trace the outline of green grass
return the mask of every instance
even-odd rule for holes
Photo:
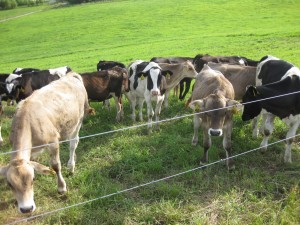
[[[47,6],[41,12],[0,23],[0,73],[8,73],[17,67],[32,67],[44,69],[68,65],[76,72],[95,71],[97,62],[101,59],[121,61],[126,64],[137,59],[148,60],[155,56],[194,56],[199,53],[208,53],[212,55],[239,55],[258,60],[268,53],[300,66],[300,33],[299,0],[233,1],[216,0],[212,1],[200,1],[194,0],[182,1],[157,1],[140,1],[118,1],[93,3],[52,8]],[[283,163],[283,143],[274,145],[265,153],[255,152],[235,158],[236,170],[228,174],[225,163],[221,163],[174,178],[65,210],[31,221],[32,224],[291,224],[300,224],[300,189],[299,185],[300,169],[300,152],[298,139],[293,147],[293,162],[290,166]],[[203,153],[201,131],[199,139],[200,144],[196,147],[191,146],[193,131],[192,116],[161,124],[161,130],[148,136],[146,127],[83,139],[81,140],[77,149],[77,162],[74,176],[69,175],[66,166],[68,155],[67,144],[61,146],[61,157],[63,165],[63,172],[68,188],[68,195],[60,196],[56,190],[56,177],[38,175],[34,184],[37,209],[32,215],[35,215],[100,197],[197,167]],[[107,111],[98,103],[90,103],[97,111],[97,115],[86,117],[79,136],[89,135],[131,126],[129,103],[125,100],[125,118],[120,124],[115,121],[116,112],[112,101],[112,111]],[[234,116],[233,143],[234,155],[259,147],[262,138],[255,139],[251,138],[251,124],[242,122],[239,114]],[[4,179],[0,177],[0,223],[4,224],[28,217],[30,215],[20,215],[17,211],[12,193]],[[2,131],[5,142],[0,152],[9,152],[11,148],[8,139],[15,107],[5,107],[2,122]],[[161,120],[193,112],[184,108],[184,104],[172,96],[168,110],[162,110]],[[214,138],[212,147],[209,152],[210,163],[225,157],[221,139]],[[287,130],[282,121],[276,120],[276,129],[270,142],[284,138]],[[28,13],[28,8],[20,8],[15,10],[0,11],[0,19]],[[38,161],[48,166],[49,157],[45,152]],[[9,161],[8,155],[0,155],[0,164],[5,166]]]

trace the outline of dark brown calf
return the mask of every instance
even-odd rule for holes
[[[111,68],[113,69],[86,73],[81,74],[88,96],[89,101],[104,101],[112,96],[114,97],[117,109],[117,113],[116,120],[120,121],[123,116],[122,94],[122,90],[123,91],[128,89],[128,79],[127,70],[123,68],[117,67]]]

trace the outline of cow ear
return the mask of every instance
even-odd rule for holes
[[[33,161],[30,161],[30,164],[34,169],[37,173],[47,175],[54,175],[56,174],[54,170],[48,167]]]
[[[250,86],[247,88],[247,92],[248,90],[251,94],[251,95],[255,97],[256,96],[259,94],[255,86]]]
[[[240,111],[243,107],[243,105],[239,103],[240,102],[234,100],[228,99],[226,103],[227,106],[229,107],[228,110],[231,110],[233,114],[237,114],[239,110]]]
[[[142,80],[146,77],[147,77],[148,74],[143,72],[138,73],[136,74],[138,78],[140,78]]]
[[[3,166],[1,167],[0,168],[0,176],[6,176],[7,170],[8,170],[8,166]]]
[[[163,70],[161,71],[163,76],[164,76],[168,79],[170,79],[170,78],[173,74],[173,72],[169,70]]]
[[[204,100],[200,99],[202,100],[196,100],[192,101],[189,105],[190,108],[197,112],[198,112],[202,111],[200,110],[204,108]]]

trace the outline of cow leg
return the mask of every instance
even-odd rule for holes
[[[292,163],[292,159],[291,152],[292,144],[294,141],[296,133],[300,123],[300,116],[298,115],[296,116],[290,116],[290,118],[286,120],[285,119],[285,123],[290,127],[288,132],[287,132],[285,144],[284,162],[287,163]]]
[[[0,124],[0,146],[2,146],[3,143],[3,138],[2,138],[1,124]],[[1,123],[1,122],[0,122]]]
[[[70,153],[70,157],[68,161],[68,168],[69,168],[71,173],[73,174],[75,169],[75,155],[76,157],[75,151],[78,145],[79,141],[79,136],[77,135],[76,137],[71,140],[70,141],[70,145],[69,149]]]
[[[270,116],[272,116],[272,114],[267,112],[267,111],[263,109],[261,113],[262,117],[262,119],[261,124],[259,129],[259,133],[264,134],[265,124],[266,126],[267,120],[269,117]]]
[[[184,88],[185,84],[184,86],[185,81],[180,81],[179,86],[179,99],[182,100],[184,99],[183,94]]]
[[[130,98],[131,107],[132,111],[132,115],[131,115],[133,122],[136,122],[136,113],[135,111],[137,99],[136,96],[131,95]]]
[[[226,160],[228,170],[234,170],[235,168],[234,162],[232,158],[229,157],[232,157],[232,144],[231,140],[232,128],[232,120],[230,119],[229,121],[225,122],[223,129],[224,133],[223,140],[223,147],[226,152],[226,154],[227,162]]]
[[[252,123],[252,136],[253,138],[257,138],[259,133],[259,132],[258,128],[260,115],[256,116],[258,117],[253,118]]]
[[[201,122],[200,119],[199,115],[194,115],[194,135],[192,141],[192,145],[195,146],[198,144],[198,136],[199,136],[198,132],[200,125]]]
[[[156,105],[155,110],[155,115],[156,129],[158,130],[160,129],[159,118],[161,111],[162,106],[164,99],[165,98],[163,98],[159,100]]]
[[[203,127],[203,143],[204,153],[202,159],[200,161],[200,165],[204,165],[208,163],[208,151],[211,146],[211,137],[208,133],[208,129]]]
[[[118,97],[113,94],[114,99],[116,107],[117,113],[116,119],[118,123],[120,120],[121,120],[123,112],[122,103],[121,97]]]
[[[191,81],[193,80],[189,79],[185,81],[185,89],[183,94],[180,99],[181,100],[183,100],[188,92],[189,92],[190,87],[191,83]]]
[[[50,164],[53,169],[56,173],[57,174],[58,190],[59,193],[62,194],[66,193],[67,189],[65,180],[63,178],[61,171],[61,163],[59,153],[59,143],[57,142],[55,143],[54,143],[49,146],[50,151],[50,155],[51,159],[50,160]]]
[[[265,151],[267,150],[268,140],[273,131],[274,127],[274,122],[275,116],[272,114],[268,113],[266,116],[266,118],[264,128],[264,136],[262,141],[260,145],[261,148],[262,146],[262,150]]]
[[[174,87],[173,94],[174,96],[178,97],[178,93],[179,85],[177,85]]]
[[[109,112],[110,110],[110,101],[111,100],[107,99],[103,101],[103,107],[101,108],[107,108]]]
[[[168,100],[170,93],[170,91],[168,90],[166,90],[164,100],[164,108],[168,108]]]
[[[152,119],[154,115],[154,112],[152,106],[151,100],[149,101],[147,101],[147,108],[148,124],[148,130],[150,134],[152,131]]]
[[[143,111],[142,113],[143,109],[144,99],[139,97],[138,98],[139,113],[139,119],[142,123],[143,119]]]

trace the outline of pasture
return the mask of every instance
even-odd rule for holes
[[[146,126],[127,129],[142,122],[133,124],[130,115],[131,111],[128,102],[124,97],[125,119],[118,124],[115,120],[116,113],[113,100],[111,112],[102,108],[102,103],[92,102],[91,106],[96,109],[96,114],[86,117],[80,132],[81,139],[76,151],[77,155],[75,174],[70,176],[66,167],[69,152],[67,144],[62,144],[61,151],[62,167],[68,190],[67,195],[58,195],[57,190],[56,178],[51,176],[37,175],[34,183],[35,199],[37,209],[32,215],[22,215],[17,212],[13,195],[4,178],[0,178],[0,224],[8,224],[48,212],[52,213],[30,220],[31,224],[294,224],[300,224],[300,153],[299,138],[296,138],[292,153],[293,164],[283,164],[284,143],[280,142],[270,146],[267,152],[254,151],[234,158],[236,169],[229,173],[224,162],[213,164],[204,169],[200,169],[143,186],[144,184],[197,168],[203,151],[201,142],[195,147],[191,145],[193,130],[193,116],[175,119],[179,116],[193,114],[192,110],[184,108],[184,103],[171,95],[168,110],[162,109],[160,120],[175,118],[161,124],[161,130],[148,135]],[[133,0],[129,1],[109,1],[71,6],[43,6],[42,11],[26,16],[0,23],[0,73],[9,73],[17,67],[29,67],[45,69],[68,65],[77,73],[95,71],[97,62],[101,59],[119,61],[127,64],[137,59],[149,60],[155,56],[186,56],[193,57],[197,54],[226,55],[238,55],[257,60],[267,54],[275,56],[300,66],[300,33],[299,0],[231,1],[222,0],[152,1]],[[234,116],[233,141],[233,155],[241,154],[250,150],[258,148],[262,138],[253,139],[251,135],[251,124],[243,122],[239,113]],[[6,165],[9,161],[8,153],[11,149],[8,139],[15,106],[5,106],[2,120],[2,135],[5,142],[0,149],[0,165]],[[214,138],[209,154],[210,162],[217,162],[225,157],[221,138]],[[283,123],[277,119],[274,132],[269,143],[285,138],[287,129]],[[0,11],[0,20],[27,13],[29,8],[19,8],[11,11]],[[49,155],[45,152],[39,158],[39,162],[49,166]],[[100,134],[109,131],[117,131],[109,134]],[[72,205],[76,206],[53,212]],[[33,7],[32,11],[42,9]]]

